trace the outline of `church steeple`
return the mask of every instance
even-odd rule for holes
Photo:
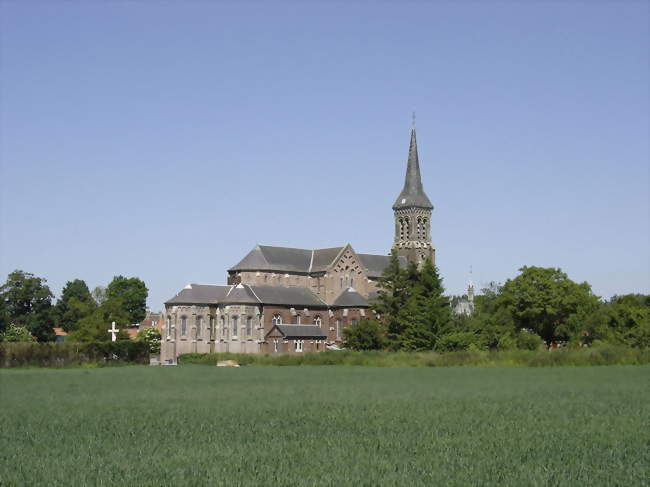
[[[433,206],[424,191],[421,179],[415,127],[413,126],[411,133],[408,159],[404,186],[393,206],[395,222],[395,235],[393,248],[399,255],[403,255],[410,261],[420,264],[429,256],[434,262],[435,250],[432,246],[430,232],[430,223]]]
[[[424,191],[421,179],[415,127],[411,128],[411,135],[407,167],[404,186],[400,194],[393,205],[393,210],[397,210],[402,208],[415,207],[430,209],[434,208]]]

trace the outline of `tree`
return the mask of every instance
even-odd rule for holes
[[[146,317],[146,299],[148,295],[148,291],[144,282],[138,278],[128,278],[121,276],[115,276],[106,289],[106,301],[120,302],[126,312],[128,323],[139,323]]]
[[[397,344],[400,336],[403,331],[403,323],[399,317],[400,310],[404,307],[408,298],[409,287],[405,270],[400,267],[399,261],[397,253],[393,250],[390,256],[389,264],[384,270],[381,277],[378,282],[378,294],[377,298],[373,304],[373,310],[377,316],[385,324],[387,339],[390,347],[393,343]]]
[[[8,275],[7,281],[0,288],[0,299],[4,310],[2,322],[3,327],[13,324],[24,327],[39,341],[54,340],[53,324],[52,301],[53,295],[46,283],[45,279],[36,277],[32,274],[17,270]]]
[[[129,316],[122,303],[119,299],[109,299],[100,306],[96,308],[94,312],[80,320],[77,327],[73,332],[69,334],[68,339],[72,341],[89,342],[102,342],[111,340],[111,334],[107,331],[114,320],[120,330],[116,337],[119,339],[129,339],[128,335],[124,330],[125,325],[130,324]]]
[[[57,302],[54,308],[57,325],[67,331],[72,331],[77,328],[79,321],[85,317],[93,313],[97,306],[86,284],[83,280],[76,279],[73,281],[68,281],[63,289],[61,297]]]
[[[36,340],[29,332],[25,327],[10,324],[4,332],[0,333],[0,342],[35,342]]]
[[[354,350],[381,350],[386,346],[385,331],[380,323],[374,320],[370,320],[364,319],[355,325],[344,329],[344,347]]]
[[[566,341],[580,334],[580,321],[577,317],[583,317],[597,310],[599,306],[599,298],[592,293],[590,286],[587,282],[579,284],[569,279],[566,274],[559,269],[554,268],[528,267],[520,268],[521,274],[505,283],[498,301],[498,306],[506,308],[514,320],[517,331],[524,330],[536,332],[545,342]]]

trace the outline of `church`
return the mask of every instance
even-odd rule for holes
[[[389,255],[359,253],[349,244],[338,247],[317,249],[306,249],[258,245],[227,271],[227,285],[189,284],[166,302],[162,320],[161,361],[174,363],[178,355],[191,352],[206,353],[291,353],[318,352],[341,345],[344,329],[369,316],[370,303],[378,291],[378,281],[389,262]],[[393,248],[404,267],[409,261],[420,263],[429,257],[435,262],[435,250],[431,241],[431,215],[433,207],[422,186],[415,128],[412,127],[404,186],[392,207],[395,225]]]

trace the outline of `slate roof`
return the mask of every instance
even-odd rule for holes
[[[411,136],[405,181],[403,189],[392,208],[395,210],[415,207],[429,209],[433,209],[433,206],[424,191],[421,180],[415,128],[411,129]]]
[[[367,276],[370,278],[380,278],[384,270],[389,264],[390,260],[390,256],[386,255],[368,254],[357,254],[361,260],[363,265],[367,268]],[[405,256],[397,256],[401,267],[406,269],[408,261]]]
[[[326,270],[328,266],[332,264],[344,247],[338,247],[322,249],[315,249],[313,252],[313,258],[311,268],[311,272],[321,272]]]
[[[323,332],[319,326],[315,325],[278,325],[274,326],[288,339],[297,338],[302,338],[323,339],[327,338],[327,334]]]
[[[269,286],[253,286],[240,284],[235,286],[219,286],[190,284],[164,304],[270,304],[312,308],[317,307],[326,307],[326,303],[308,289],[299,287]]]
[[[333,264],[345,246],[312,250],[306,249],[258,245],[253,249],[238,263],[228,271],[263,271],[309,273],[326,271],[329,266]],[[384,269],[388,266],[390,259],[389,255],[366,254],[357,254],[363,266],[368,269],[368,277],[377,278],[381,276]],[[407,261],[404,256],[399,256],[400,265],[406,267]]]
[[[325,307],[327,304],[307,288],[297,287],[271,286],[246,286],[251,288],[255,295],[259,298],[258,302],[264,304],[287,305],[291,305],[295,307]]]
[[[342,291],[340,295],[336,298],[331,307],[369,307],[368,301],[353,288],[348,287]]]
[[[253,249],[237,264],[228,270],[231,271],[254,271],[261,270],[287,272],[300,272],[305,273],[309,272],[312,256],[312,250],[286,247],[278,247],[258,245]]]
[[[164,304],[215,304],[225,297],[231,286],[205,285],[195,284],[189,284],[177,294]]]

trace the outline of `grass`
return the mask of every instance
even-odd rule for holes
[[[389,367],[425,367],[467,365],[478,366],[492,366],[505,365],[509,366],[630,365],[650,364],[650,349],[639,349],[622,346],[603,345],[598,347],[584,348],[565,348],[550,352],[546,350],[468,351],[438,353],[434,352],[396,352],[374,351],[361,352],[349,351],[330,351],[318,353],[290,354],[234,354],[230,353],[210,354],[189,353],[180,356],[179,363],[191,364],[216,365],[217,361],[231,359],[238,361],[241,365],[274,365],[278,366],[301,365],[355,365]]]
[[[169,486],[173,485],[394,486],[445,485],[552,486],[556,485],[623,486],[648,485],[649,439],[650,366],[558,367],[537,368],[511,367],[380,368],[376,367],[247,367],[236,369],[189,365],[178,367],[129,367],[55,370],[51,369],[0,370],[0,485],[90,485]]]

